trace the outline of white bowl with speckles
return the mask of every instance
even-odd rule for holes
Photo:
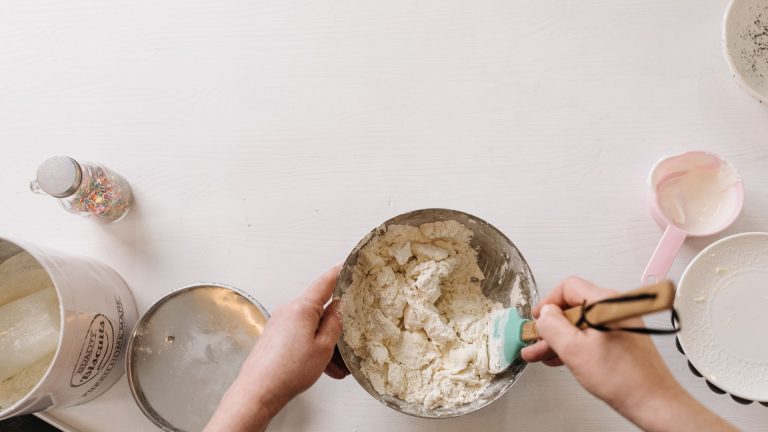
[[[731,0],[726,12],[723,24],[723,47],[725,56],[733,76],[741,87],[761,103],[768,104],[768,0]]]

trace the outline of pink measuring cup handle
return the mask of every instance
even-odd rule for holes
[[[641,277],[641,283],[646,283],[651,278],[655,278],[656,282],[664,280],[680,248],[687,237],[687,233],[672,225],[668,225],[652,256]]]

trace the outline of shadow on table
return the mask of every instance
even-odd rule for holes
[[[60,430],[55,427],[32,415],[25,415],[27,416],[22,416],[0,421],[0,432],[60,432]]]

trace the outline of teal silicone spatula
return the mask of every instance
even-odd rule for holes
[[[493,312],[489,321],[489,336],[488,347],[490,372],[496,374],[504,371],[518,358],[523,347],[540,338],[534,321],[521,317],[516,308],[497,310]],[[675,285],[670,281],[664,281],[659,283],[642,287],[610,298],[613,299],[641,297],[627,302],[599,302],[593,305],[586,305],[591,308],[586,312],[586,320],[595,325],[606,324],[625,319],[644,315],[673,308]],[[575,325],[581,321],[579,327],[584,328],[588,325],[581,320],[583,306],[576,306],[564,311],[565,316]]]

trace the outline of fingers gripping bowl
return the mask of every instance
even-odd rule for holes
[[[350,290],[354,289],[355,270],[360,260],[366,260],[364,247],[386,233],[388,227],[397,226],[417,227],[434,225],[431,223],[454,221],[471,231],[469,255],[476,255],[476,272],[481,271],[480,277],[472,279],[482,291],[482,302],[502,307],[518,307],[522,316],[530,317],[530,306],[538,302],[538,294],[533,276],[524,258],[512,242],[497,229],[488,223],[474,216],[459,211],[443,209],[423,209],[396,216],[373,230],[360,241],[350,254],[342,267],[334,294],[334,298],[341,298]],[[408,401],[387,392],[381,392],[381,383],[374,383],[364,369],[365,360],[358,356],[345,338],[346,334],[341,337],[338,344],[343,360],[358,383],[371,395],[385,405],[402,413],[425,418],[446,418],[459,416],[479,410],[501,397],[514,383],[525,368],[526,363],[519,359],[507,370],[489,378],[489,382],[470,401],[454,406],[430,406],[419,401]],[[399,267],[397,263],[403,264],[408,260],[408,256],[400,256],[394,263],[395,252],[389,265]],[[441,343],[428,329],[424,329],[432,342]],[[410,269],[423,267],[412,258],[409,265]],[[418,248],[430,247],[413,244],[414,256],[419,254]],[[390,359],[395,368],[402,366],[394,360]],[[458,328],[452,330],[448,328],[447,332],[461,332]],[[519,303],[515,304],[515,298],[520,299]],[[450,263],[452,257],[445,260]],[[373,293],[374,299],[379,293]],[[407,316],[400,323],[407,321]],[[455,323],[448,322],[449,327]],[[414,383],[406,382],[406,386]]]

